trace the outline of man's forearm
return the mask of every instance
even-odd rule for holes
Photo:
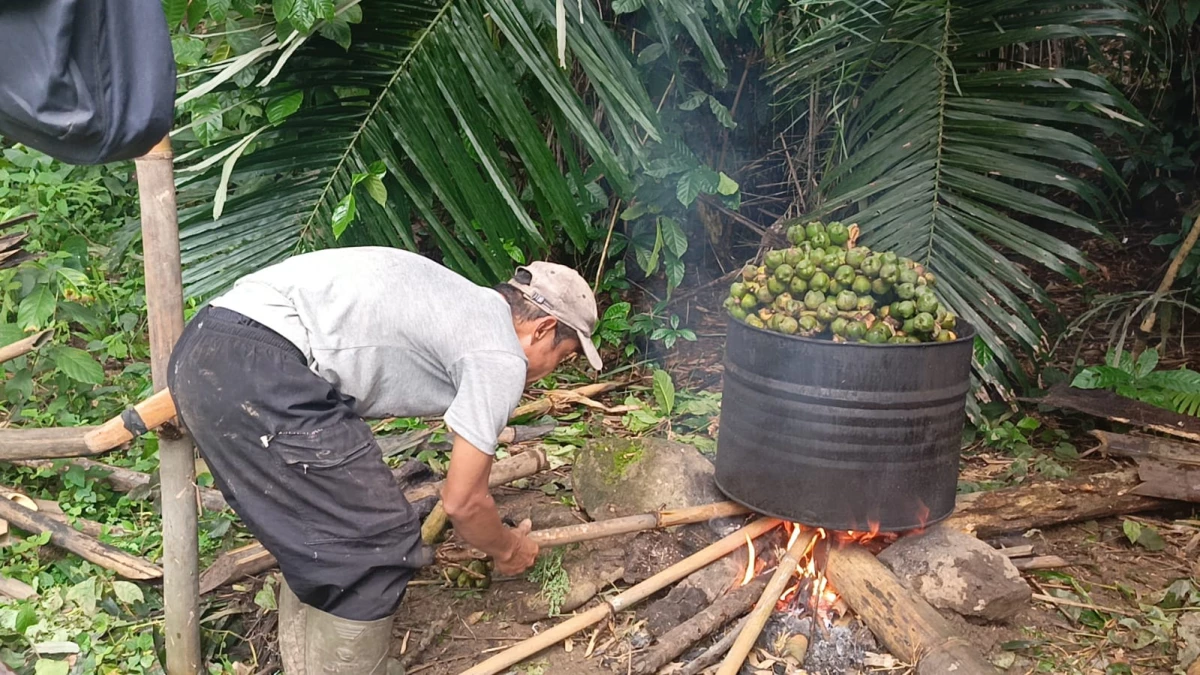
[[[494,501],[489,491],[488,481],[493,458],[460,438],[455,439],[451,454],[450,466],[442,495],[443,505],[457,535],[468,544],[497,559],[503,559],[510,555],[515,545],[515,535],[502,523]]]

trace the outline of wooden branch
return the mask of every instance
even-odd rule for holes
[[[653,647],[649,648],[632,667],[630,672],[636,675],[651,675],[685,652],[692,646],[738,617],[746,614],[763,594],[769,577],[761,575],[746,585],[730,591],[699,613],[661,636]],[[735,633],[741,633],[740,627]]]
[[[104,531],[105,526],[98,522],[77,516],[72,524],[58,502],[50,500],[31,498],[20,490],[6,486],[0,485],[0,498],[27,500],[36,506],[36,510],[71,526],[89,536],[98,538]],[[120,533],[124,531],[118,526],[109,526],[109,532]]]
[[[548,414],[558,405],[582,399],[588,399],[624,386],[626,382],[602,382],[582,386],[572,390],[550,390],[546,392],[544,397],[529,403],[517,407],[509,418],[517,419],[533,415],[541,415]]]
[[[657,592],[744,545],[747,536],[754,539],[777,527],[781,521],[769,518],[763,518],[752,522],[700,551],[620,593],[601,604],[516,645],[465,671],[459,675],[495,675],[557,643],[638,603]]]
[[[4,577],[0,577],[0,595],[14,599],[19,601],[29,599],[37,596],[36,591],[30,586],[18,580]]]
[[[1029,571],[1070,567],[1072,563],[1060,557],[1059,556],[1036,556],[1025,558],[1021,558],[1010,560],[1019,571]]]
[[[170,392],[164,388],[132,407],[132,413],[128,410],[87,433],[84,438],[87,448],[94,453],[103,452],[117,447],[132,440],[135,436],[125,418],[134,413],[136,418],[146,430],[154,429],[176,418],[176,408]]]
[[[260,573],[275,566],[278,562],[260,543],[255,542],[220,555],[201,575],[199,584],[204,594],[226,584],[253,574]],[[540,450],[533,449],[497,462],[493,465],[489,480],[489,487],[496,487],[544,471],[549,465],[545,453]],[[404,492],[405,497],[411,503],[436,495],[440,492],[442,482],[420,486]],[[402,470],[397,468],[392,475]]]
[[[1194,221],[1188,234],[1170,264],[1155,293],[1156,298],[1161,298],[1171,287],[1175,281],[1181,266],[1188,256],[1200,237],[1200,214]],[[1147,333],[1152,330],[1156,320],[1155,306],[1153,304],[1151,310],[1147,315],[1140,326],[1141,331]]]
[[[932,606],[904,587],[888,568],[868,551],[857,544],[848,544],[841,547],[830,547],[825,573],[839,593],[886,648],[896,657],[915,666],[917,675],[986,675],[999,672],[981,656],[968,640],[956,634],[952,627]]]
[[[1167,502],[1130,493],[1140,483],[1134,469],[1118,471],[1056,481],[1041,482],[958,496],[956,511],[947,519],[946,524],[985,539],[1044,527],[1151,510],[1163,507]]]
[[[85,434],[96,427],[57,427],[53,428],[10,428],[0,429],[0,461],[64,458],[75,457],[93,454],[84,441]]]
[[[27,460],[13,461],[14,464],[31,468],[53,470],[58,466],[63,467],[78,466],[86,470],[95,470],[104,473],[103,480],[115,491],[126,493],[149,486],[155,480],[152,475],[121,467],[113,466],[85,458],[74,458],[60,465],[50,460]],[[227,508],[227,502],[218,490],[211,488],[196,487],[202,508],[213,511],[219,511]]]
[[[16,342],[0,347],[0,363],[7,362],[36,350],[48,343],[53,334],[53,329],[47,329],[31,335]]]
[[[1137,459],[1151,458],[1183,464],[1200,465],[1200,445],[1179,442],[1152,436],[1129,435],[1097,430],[1088,432],[1100,441],[1099,450],[1104,454]]]
[[[1148,458],[1137,459],[1137,469],[1139,477],[1143,482],[1131,491],[1132,494],[1177,500],[1200,504],[1200,466]]]
[[[1042,405],[1074,410],[1120,423],[1142,427],[1170,435],[1194,441],[1200,441],[1200,419],[1184,415],[1128,398],[1103,390],[1080,390],[1061,384],[1053,387],[1045,397],[1033,399],[1020,399]]]
[[[696,658],[686,664],[678,671],[678,675],[697,675],[719,661],[728,651],[749,620],[749,617],[743,617],[735,627],[719,640],[709,647]]]
[[[792,540],[751,613],[717,671],[717,675],[737,675],[757,640],[785,590],[792,581],[800,560],[812,542],[815,532],[801,532],[797,530],[792,536]]]
[[[52,543],[104,568],[111,570],[126,578],[142,580],[162,578],[162,570],[144,560],[102,543],[72,528],[64,522],[55,519],[46,514],[31,510],[9,499],[0,499],[0,518],[23,530],[33,533],[50,532]]]

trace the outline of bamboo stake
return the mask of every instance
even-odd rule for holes
[[[718,641],[710,646],[695,659],[685,665],[678,671],[678,675],[696,675],[718,661],[732,646],[737,637],[749,622],[749,616],[742,618],[737,625]]]
[[[1170,289],[1176,279],[1181,266],[1200,237],[1200,215],[1198,215],[1193,223],[1188,235],[1170,264],[1155,293],[1156,301]],[[1151,310],[1143,321],[1140,327],[1141,331],[1148,333],[1152,330],[1156,319],[1156,312],[1153,306]]]
[[[791,582],[800,561],[813,539],[814,532],[801,532],[797,530],[783,557],[779,561],[777,568],[717,671],[717,675],[736,675],[741,668],[761,633],[782,594]]]
[[[186,434],[160,433],[159,453],[162,502],[165,629],[168,675],[198,675],[202,668],[199,626],[200,618],[198,584],[199,565],[194,446]],[[172,151],[168,135],[135,163],[141,212],[152,378],[155,391],[166,388],[169,357],[183,329],[183,302],[180,252]]]
[[[762,518],[751,523],[687,558],[675,564],[593,608],[551,628],[504,651],[465,671],[459,675],[495,675],[553,645],[607,618],[611,615],[630,607],[744,545],[747,536],[754,539],[777,527],[781,521],[770,518]]]
[[[49,341],[53,334],[53,329],[47,329],[29,336],[23,339],[0,348],[0,364],[9,361],[29,353],[42,347]]]

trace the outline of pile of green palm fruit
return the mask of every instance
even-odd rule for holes
[[[791,248],[768,250],[762,266],[746,265],[739,280],[733,283],[724,305],[732,316],[748,325],[790,335],[824,338],[842,342],[890,343],[897,344],[955,340],[956,316],[942,307],[934,292],[935,277],[920,264],[891,252],[877,252],[855,244],[858,228],[837,222],[826,224],[815,222],[789,224],[786,231]]]

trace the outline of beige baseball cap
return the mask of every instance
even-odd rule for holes
[[[591,338],[598,320],[598,312],[594,295],[588,284],[578,272],[563,265],[541,261],[536,261],[518,268],[509,283],[545,312],[576,331],[583,351],[590,365],[598,371],[602,369],[603,362]]]

